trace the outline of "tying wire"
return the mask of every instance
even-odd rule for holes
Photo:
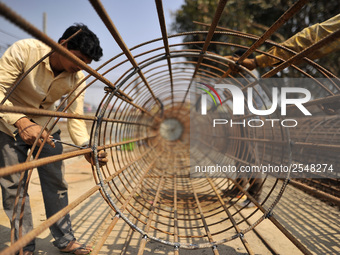
[[[61,141],[61,140],[56,139],[52,138],[51,140],[56,143],[59,143],[70,146],[81,149],[85,149],[89,147],[87,146],[80,146],[73,144]]]

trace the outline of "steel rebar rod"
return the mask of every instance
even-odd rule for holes
[[[67,206],[49,218],[43,223],[41,224],[37,227],[32,230],[24,236],[16,241],[14,244],[0,252],[0,255],[15,255],[15,252],[22,248],[37,236],[47,229],[68,213],[82,202],[84,201],[100,189],[100,186],[95,186],[89,190],[85,193],[77,198],[76,200],[72,202]]]
[[[174,87],[172,71],[172,66],[171,62],[169,45],[168,40],[167,29],[166,29],[164,13],[163,7],[162,0],[155,0],[156,4],[157,11],[163,40],[164,47],[167,58],[168,70],[170,78],[171,95],[172,105],[174,104],[174,92],[173,87]]]
[[[227,2],[227,0],[220,0],[216,9],[216,11],[208,32],[206,39],[201,51],[200,56],[195,67],[195,70],[193,74],[190,82],[187,89],[184,97],[182,101],[182,105],[183,105],[186,99],[193,81],[204,58],[204,56],[209,46],[215,32],[218,23],[222,15],[224,9]]]
[[[266,39],[267,39],[275,32],[286,22],[302,8],[309,0],[299,0],[293,4],[275,23],[271,25],[265,33],[237,60],[238,64],[242,64],[243,61],[256,49],[264,43]],[[226,73],[222,75],[222,78],[226,78],[230,73],[231,71],[230,67],[226,72]]]
[[[327,78],[334,78],[338,79],[338,77],[323,67],[311,60],[305,57],[304,60],[309,64],[321,70]],[[257,40],[261,37],[258,36],[242,32],[237,31],[223,27],[219,26],[216,27],[221,30],[230,32],[233,34],[238,33],[243,38],[254,38],[252,39]],[[292,54],[298,54],[295,51],[271,40],[268,39],[264,41],[272,46],[274,46],[282,49]],[[193,22],[201,25],[206,26],[210,26],[209,24],[198,22]],[[281,61],[282,59],[276,56],[272,55],[269,56],[276,59],[277,59]],[[308,76],[308,74],[301,69],[299,67],[298,70],[302,73]],[[246,46],[239,45],[237,46],[245,49],[249,48]],[[267,52],[262,52],[262,54],[269,55]],[[257,48],[253,52],[255,51],[260,52]],[[294,64],[291,65],[295,68],[297,68]]]
[[[59,155],[55,155],[47,158],[42,158],[27,162],[18,164],[17,165],[9,166],[4,168],[0,168],[0,177],[20,172],[25,171],[32,168],[36,168],[43,165],[63,160],[87,154],[92,152],[94,150],[91,148],[85,148],[87,149],[78,150],[65,153]],[[106,145],[98,146],[98,150],[106,149],[117,146],[131,143],[146,139],[151,137],[140,137],[142,138],[132,139],[128,141],[120,142],[112,144]]]
[[[328,151],[340,151],[340,145],[334,144],[322,144],[318,143],[304,142],[296,141],[292,140],[291,143],[294,147],[310,147]],[[237,140],[248,142],[255,142],[273,144],[277,144],[284,145],[288,142],[287,141],[279,140],[266,139],[258,138],[253,138],[235,137],[229,136],[228,139]]]
[[[228,216],[228,217],[232,223],[232,224],[236,231],[242,243],[250,255],[253,255],[254,253],[251,248],[248,242],[244,236],[244,235],[241,234],[241,230],[237,224],[234,218],[230,212],[221,196],[218,191],[216,187],[210,178],[206,176],[206,177],[208,181],[215,193],[224,210]]]
[[[262,76],[263,78],[267,78],[271,77],[278,72],[284,69],[290,65],[299,61],[310,54],[314,52],[318,49],[324,46],[333,41],[337,40],[340,36],[340,29],[330,34],[314,44],[303,50],[294,56],[293,56],[286,61],[280,64]]]
[[[150,228],[151,225],[153,220],[155,208],[155,205],[158,203],[161,189],[163,188],[162,185],[164,181],[164,171],[159,181],[158,186],[155,197],[154,198],[153,203],[149,211],[148,219],[147,224],[144,231],[146,236],[144,237],[143,238],[140,244],[140,246],[137,255],[143,255],[147,240],[147,236],[149,232]]]
[[[305,191],[311,193],[316,196],[331,202],[337,205],[338,206],[340,206],[340,198],[338,197],[336,197],[325,192],[319,190],[315,188],[311,187],[307,185],[294,180],[290,180],[290,184],[291,184],[296,187]]]
[[[190,181],[190,182],[193,194],[195,198],[197,207],[199,211],[202,222],[203,222],[204,228],[208,237],[208,239],[210,243],[214,244],[214,241],[210,231],[204,215],[202,208],[200,204],[199,197],[198,199],[197,193],[191,180]],[[217,255],[219,254],[217,247],[217,245],[213,245],[212,249],[213,249],[214,254]]]
[[[111,34],[130,62],[137,71],[144,83],[147,87],[151,95],[157,104],[159,104],[159,103],[150,86],[144,75],[140,69],[136,61],[132,55],[130,51],[123,40],[121,36],[110,17],[102,4],[99,0],[89,0],[93,7],[96,11],[103,22],[106,26]]]
[[[306,246],[272,215],[272,211],[286,189],[289,179],[294,177],[288,174],[280,188],[278,179],[273,183],[262,182],[264,199],[259,203],[239,181],[225,178],[191,178],[190,157],[198,157],[200,162],[212,160],[213,156],[227,158],[230,164],[246,164],[252,166],[258,163],[285,164],[293,159],[304,163],[314,156],[312,149],[317,148],[318,158],[338,163],[336,152],[340,151],[339,140],[339,121],[336,117],[327,119],[322,111],[313,106],[325,120],[315,117],[304,120],[299,118],[299,127],[289,130],[269,126],[254,130],[244,136],[239,130],[228,129],[210,136],[202,132],[198,138],[190,137],[188,90],[195,77],[206,83],[224,76],[226,68],[235,63],[207,50],[211,44],[222,47],[247,49],[236,64],[240,64],[252,51],[282,61],[281,68],[289,67],[303,77],[333,77],[329,82],[312,84],[317,88],[314,96],[304,107],[335,103],[340,97],[337,77],[307,58],[308,53],[323,45],[312,46],[304,52],[299,53],[285,49],[294,56],[286,61],[258,49],[263,44],[285,48],[267,39],[286,19],[300,8],[304,0],[298,1],[260,37],[235,31],[222,32],[216,31],[219,18],[227,1],[220,1],[208,31],[195,31],[167,36],[162,0],[155,0],[162,37],[149,41],[128,49],[100,1],[90,0],[95,9],[122,51],[100,67],[108,66],[108,70],[99,75],[105,80],[105,76],[122,68],[126,68],[114,83],[105,88],[106,93],[94,115],[80,115],[36,109],[9,107],[0,107],[0,112],[10,112],[49,117],[55,127],[61,117],[92,121],[90,148],[65,153],[57,157],[42,159],[36,158],[29,162],[0,169],[0,176],[27,170],[48,163],[90,153],[94,154],[93,178],[98,184],[93,192],[99,191],[103,199],[116,214],[98,240],[94,254],[98,254],[121,218],[129,225],[131,234],[134,230],[143,238],[138,252],[143,253],[147,239],[173,247],[175,255],[182,249],[212,248],[214,253],[218,254],[216,246],[239,238],[249,254],[253,254],[250,239],[245,240],[245,234],[256,229],[258,225],[268,219],[295,245],[305,254],[311,254]],[[176,140],[168,141],[161,128],[168,119],[176,119],[182,126],[182,135]],[[248,212],[244,207],[236,209],[232,203],[240,198],[225,196],[228,189],[238,190],[258,207]],[[11,254],[17,251],[47,227],[39,225],[39,231],[32,232],[19,239],[10,249]],[[96,154],[100,149],[108,149],[112,163],[100,168]],[[204,41],[194,41],[169,45],[171,39],[189,35],[206,37]],[[241,72],[229,76],[233,81],[240,77],[248,82],[243,91],[252,86],[249,70],[242,68]],[[242,40],[242,44],[221,42],[211,39],[216,34]],[[190,141],[199,140],[211,151],[191,150]],[[296,61],[305,61],[312,70],[311,74],[306,73],[310,69],[295,66]],[[213,153],[224,141],[227,140],[227,152]],[[262,213],[256,221],[242,230],[243,223]],[[14,21],[37,36],[37,32],[19,21]],[[147,48],[154,42],[163,43],[163,47]],[[254,154],[260,157],[255,163],[248,159]],[[196,46],[203,49],[179,49],[173,48]],[[324,44],[336,40],[336,35],[322,42]],[[98,78],[91,72],[84,80],[94,76],[93,84]],[[332,176],[332,185],[336,185],[337,175]],[[230,95],[224,94],[224,101],[231,99]],[[238,119],[247,119],[253,116],[249,114]],[[225,104],[229,115],[233,109]],[[258,93],[264,105],[266,99]],[[217,220],[220,214],[229,216]],[[51,224],[57,218],[45,221]],[[0,4],[0,14],[5,11]],[[58,218],[62,217],[64,211],[60,211]],[[74,209],[73,204],[65,210]],[[246,216],[239,220],[237,215]],[[181,58],[191,58],[184,62]],[[78,92],[73,97],[81,96]]]
[[[279,255],[280,253],[273,247],[269,241],[264,238],[256,228],[254,228],[253,231],[260,239],[263,243],[269,250],[273,255]],[[250,227],[252,225],[246,217],[245,217],[241,211],[239,213],[241,216]]]
[[[98,243],[96,247],[93,252],[93,254],[98,254],[105,241],[115,226],[116,222],[117,223],[121,216],[121,213],[124,212],[124,211],[129,204],[131,200],[135,194],[141,186],[144,179],[146,175],[151,169],[156,159],[149,164],[149,165],[144,171],[142,175],[142,176],[128,196],[120,209],[120,211],[119,213],[117,212],[114,218],[105,232],[101,239]]]
[[[240,185],[237,182],[233,181],[236,186],[256,205],[263,213],[266,213],[266,218],[273,222],[274,225],[301,251],[305,254],[308,255],[312,255],[312,254],[307,248],[280,223],[273,215],[273,214],[268,213],[252,196]]]
[[[174,206],[173,205],[174,223],[174,242],[177,243],[179,242],[178,235],[178,216],[177,209],[178,211],[177,204],[177,199],[178,199],[177,195],[178,191],[177,184],[177,176],[175,173],[174,178],[174,182],[173,180],[174,186],[174,196],[173,200]],[[174,246],[174,253],[175,255],[179,255],[178,246]]]

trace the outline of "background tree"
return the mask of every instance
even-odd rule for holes
[[[290,0],[230,0],[228,1],[218,25],[227,28],[260,36],[270,26],[296,1]],[[338,14],[340,9],[340,1],[314,0],[305,5],[301,11],[296,14],[283,25],[270,39],[278,43],[282,42],[303,29],[313,24],[322,22]],[[192,31],[206,31],[208,27],[193,23],[196,21],[210,24],[213,18],[219,0],[185,0],[185,3],[174,13],[175,21],[172,25],[171,30],[176,33]],[[337,75],[340,75],[340,51],[315,61]],[[240,44],[246,46],[250,46],[253,41],[224,35],[215,34],[213,40],[221,42],[226,42]],[[212,44],[207,49],[220,55],[231,55],[237,49],[233,47],[228,47]],[[205,34],[189,35],[184,37],[184,42],[205,40]],[[312,68],[307,66],[301,68],[315,75],[319,74]],[[301,74],[291,69],[287,75],[291,77],[297,77]],[[200,49],[202,44],[187,45],[187,47],[194,49]],[[270,48],[264,44],[260,49],[265,50]],[[267,69],[263,69],[259,72],[265,72]],[[281,76],[286,74],[280,73]]]

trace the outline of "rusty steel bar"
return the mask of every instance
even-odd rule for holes
[[[282,63],[265,74],[264,73],[263,78],[266,78],[271,77],[278,72],[282,70],[292,64],[302,59],[307,56],[311,53],[320,48],[324,46],[328,43],[335,40],[340,37],[340,29],[322,39],[314,44],[288,59],[288,60]]]
[[[200,56],[197,62],[194,73],[193,72],[192,78],[188,86],[187,91],[183,99],[182,104],[185,102],[187,95],[189,92],[192,83],[204,58],[204,56],[209,46],[216,29],[218,23],[222,15],[224,9],[227,2],[227,0],[220,0],[216,9],[216,11],[208,32],[205,42],[200,53]]]
[[[68,213],[82,202],[84,201],[100,189],[100,186],[95,186],[89,190],[67,206],[49,218],[43,223],[38,226],[21,238],[14,243],[14,244],[0,252],[0,255],[15,255],[15,252],[22,248],[37,236],[47,229]]]
[[[65,153],[58,155],[53,156],[46,158],[42,158],[27,162],[18,164],[17,165],[9,166],[4,168],[0,168],[0,177],[24,171],[29,169],[34,168],[50,163],[56,162],[62,160],[67,159],[78,156],[84,155],[93,151],[92,147],[86,149],[78,150]],[[128,141],[122,142],[106,145],[98,146],[99,151],[100,150],[127,144],[149,138],[150,137],[141,137],[143,138],[132,139]]]
[[[340,145],[330,144],[311,143],[296,141],[292,140],[294,141],[291,141],[292,146],[297,147],[310,147],[328,151],[339,151],[340,149]],[[237,140],[248,142],[257,142],[262,143],[277,144],[284,145],[288,142],[286,141],[280,141],[268,139],[252,138],[232,137],[228,137],[228,139]]]
[[[128,57],[109,69],[102,76],[131,61],[133,68],[127,68],[114,85],[116,89],[124,86],[124,93],[135,99],[133,104],[119,94],[114,97],[115,90],[108,89],[106,94],[99,106],[95,116],[79,116],[66,113],[14,108],[0,108],[4,112],[25,112],[42,116],[76,118],[92,121],[91,148],[70,152],[55,158],[48,158],[43,162],[39,158],[25,164],[1,169],[7,171],[11,169],[19,172],[56,160],[60,160],[92,152],[96,153],[99,149],[108,149],[113,164],[106,167],[93,166],[94,178],[99,185],[95,186],[114,212],[118,212],[96,245],[94,253],[98,254],[120,217],[134,230],[140,233],[143,238],[139,249],[141,253],[148,239],[167,245],[173,246],[175,254],[179,254],[179,249],[213,248],[213,253],[218,254],[216,246],[239,238],[250,255],[253,247],[245,239],[244,234],[254,229],[267,218],[305,254],[310,254],[307,248],[270,214],[279,201],[288,182],[288,176],[282,185],[277,196],[267,210],[267,200],[273,198],[278,179],[264,194],[266,198],[259,204],[239,182],[234,180],[234,188],[246,195],[258,207],[246,216],[244,220],[236,220],[236,216],[248,212],[243,208],[237,209],[232,205],[228,205],[233,198],[226,197],[224,191],[230,189],[232,181],[225,178],[207,179],[190,179],[189,140],[190,126],[188,122],[189,110],[185,99],[188,92],[185,88],[194,77],[198,77],[205,81],[220,77],[225,72],[218,66],[227,67],[231,62],[208,51],[209,44],[215,43],[229,47],[240,47],[252,51],[251,47],[236,44],[212,41],[209,37],[216,33],[233,36],[245,40],[262,40],[269,45],[274,45],[268,40],[258,37],[236,32],[216,32],[218,18],[216,14],[208,32],[195,31],[171,36],[166,35],[164,15],[161,1],[156,0],[162,37],[128,49],[102,6],[98,7],[100,15],[124,52],[107,61],[104,67],[119,57]],[[301,129],[291,130],[289,135],[281,129],[270,128],[260,132],[243,136],[234,130],[227,136],[218,133],[217,140],[228,139],[228,150],[222,156],[229,158],[232,162],[253,165],[246,157],[251,153],[240,145],[257,143],[261,162],[279,163],[290,161],[293,156],[282,153],[281,149],[300,150],[294,157],[303,157],[311,148],[318,148],[319,155],[339,151],[338,135],[340,131],[337,127],[339,122],[335,119],[320,120],[316,118],[306,121],[301,121]],[[316,84],[327,96],[311,100],[308,105],[313,105],[334,102],[340,97],[336,94],[340,87],[333,85]],[[167,140],[161,127],[168,119],[177,119],[182,127],[181,136],[176,140]],[[207,34],[206,41],[169,44],[171,38],[189,35]],[[257,221],[245,229],[240,229],[240,225],[256,213],[263,213]],[[202,44],[204,50],[171,50],[176,46],[184,46]],[[162,39],[164,47],[143,51],[143,47]],[[303,58],[323,76],[334,77],[308,59]],[[227,214],[228,218],[211,221],[220,213]],[[208,139],[205,145],[212,149],[217,145]],[[290,63],[304,78],[310,76]],[[137,72],[144,77],[145,81],[138,82],[136,76]],[[184,57],[189,57],[195,60],[189,61],[175,60]],[[134,56],[133,49],[144,52]],[[209,65],[203,63],[204,58],[212,61]],[[223,225],[229,217],[232,225]],[[15,250],[25,245],[14,244]],[[247,72],[238,75],[246,79]],[[27,235],[17,241],[28,240]],[[92,0],[93,3],[101,5],[99,1]],[[160,110],[159,101],[165,107]],[[207,237],[209,242],[200,242]],[[137,62],[139,57],[143,57],[142,61]],[[266,54],[254,48],[256,52]],[[291,52],[298,59],[296,52]],[[219,224],[224,227],[216,229]],[[155,183],[159,184],[156,190]],[[158,103],[154,103],[156,97]]]
[[[266,217],[287,237],[300,251],[307,255],[312,255],[312,253],[295,237],[275,218],[272,214],[264,209],[247,191],[243,189],[244,188],[237,183],[238,182],[233,181],[236,186],[258,207],[261,211],[267,215]]]
[[[147,224],[145,228],[145,235],[142,240],[137,255],[143,255],[147,240],[147,236],[149,232],[151,224],[153,220],[154,214],[155,206],[158,202],[160,194],[161,188],[162,190],[162,185],[164,181],[164,174],[163,172],[159,181],[157,191],[153,201],[153,203],[150,209],[150,211],[148,216],[148,220]]]
[[[162,0],[155,0],[156,4],[157,11],[160,25],[163,41],[165,51],[167,59],[168,69],[170,78],[171,94],[172,106],[174,103],[174,95],[173,86],[174,88],[173,81],[172,68],[170,55],[170,51],[169,47],[167,31],[165,21],[164,12],[163,7]]]
[[[23,29],[24,30],[40,40],[48,45],[54,50],[78,65],[83,69],[101,81],[105,84],[113,89],[116,89],[114,85],[108,80],[86,64],[80,59],[66,49],[62,46],[50,38],[48,36],[32,25],[4,4],[4,3],[0,2],[0,15],[4,16],[7,19]],[[119,94],[123,96],[132,102],[132,98],[123,92],[118,89]]]
[[[217,7],[216,6],[216,11],[208,32],[206,39],[201,51],[201,55],[205,54],[209,46],[216,29],[218,23],[222,15],[224,9],[227,2],[227,0],[220,0]],[[200,63],[203,59],[203,56],[201,56],[197,64],[196,69],[198,68]],[[196,73],[195,71],[194,74]]]
[[[217,28],[226,31],[230,32],[230,35],[237,35],[242,38],[248,38],[248,39],[252,38],[257,41],[260,37],[258,36],[225,28],[226,27],[217,26]],[[311,60],[306,57],[304,57],[304,61],[322,71],[327,78],[329,78],[329,77],[338,79],[338,77],[334,74],[329,71],[315,62]],[[265,42],[270,45],[279,48],[284,49],[284,50],[293,54],[297,54],[297,52],[271,40],[267,39]],[[255,49],[256,52],[261,52],[259,53],[264,54],[281,61],[285,61],[284,60],[276,56],[268,54],[269,53],[265,52]],[[298,70],[305,75],[312,78],[313,77],[301,69],[292,64],[291,66]],[[193,22],[204,26],[210,26],[209,24],[198,22]],[[234,46],[246,49],[248,49],[248,47],[246,46],[238,45],[234,45]],[[227,43],[224,44],[228,45]],[[218,33],[218,31],[215,32]]]
[[[98,0],[89,0],[93,7],[96,11],[103,22],[106,26],[113,37],[133,66],[137,71],[144,83],[147,87],[149,91],[156,103],[158,105],[158,101],[144,75],[140,70],[138,65],[136,61],[132,55],[130,51],[121,37],[117,29],[109,16],[101,2]]]
[[[205,218],[204,213],[200,204],[200,202],[193,184],[192,185],[192,181],[190,181],[191,186],[194,197],[195,198],[198,210],[199,210],[200,218],[202,220],[204,227],[205,230],[208,237],[209,242],[213,244],[215,243],[212,236]],[[213,245],[212,248],[215,255],[218,255],[219,253],[217,247],[217,245]]]
[[[99,253],[106,240],[113,230],[117,223],[119,219],[120,218],[115,216],[103,234],[101,238],[97,243],[95,249],[90,253],[95,255]]]
[[[175,173],[174,178],[174,182],[173,180],[174,186],[174,196],[173,200],[174,206],[173,210],[174,216],[174,242],[177,243],[179,242],[178,235],[178,214],[177,209],[178,211],[177,204],[177,198],[178,200],[177,193],[178,193],[177,186],[177,176]],[[175,245],[174,248],[174,253],[175,255],[179,255],[179,249],[178,245]]]
[[[98,118],[95,116],[87,115],[83,115],[68,113],[64,112],[54,111],[42,109],[30,108],[15,106],[0,105],[0,111],[2,112],[15,113],[21,113],[28,114],[36,116],[44,116],[53,117],[68,118],[79,119],[96,121]],[[119,119],[107,118],[103,118],[102,120],[106,122],[114,122],[124,124],[136,125],[151,126],[147,124],[127,121],[123,121]]]
[[[253,231],[260,239],[263,243],[269,250],[272,254],[277,255],[281,254],[273,247],[271,243],[264,238],[256,228],[254,228]],[[239,213],[241,216],[250,227],[252,225],[249,221],[243,214],[241,211]]]
[[[240,64],[256,49],[260,46],[274,33],[284,24],[294,15],[299,11],[305,6],[305,4],[309,2],[309,0],[299,0],[293,4],[275,23],[271,25],[257,41],[239,58],[238,63]],[[225,77],[227,76],[222,76]]]
[[[295,180],[290,180],[290,184],[291,184],[296,187],[309,193],[311,193],[316,196],[320,198],[324,199],[333,203],[337,205],[338,206],[340,206],[340,198],[329,194],[307,185],[302,183]]]
[[[127,251],[128,248],[131,242],[133,234],[134,234],[134,232],[133,228],[130,228],[127,235],[127,239],[125,243],[124,242],[124,246],[121,250],[121,255],[126,255]],[[135,224],[137,224],[138,220],[136,218]]]
[[[117,223],[121,216],[121,214],[126,208],[133,197],[140,187],[146,175],[150,170],[156,159],[154,161],[150,163],[149,167],[146,169],[145,170],[142,177],[135,186],[133,190],[130,193],[129,197],[127,198],[122,206],[119,211],[116,211],[116,214],[113,220],[105,232],[98,244],[93,252],[93,254],[98,254],[105,241],[113,229],[116,223]]]
[[[235,30],[224,27],[218,26],[215,28],[230,32],[235,32]],[[197,21],[193,21],[194,24],[205,26],[209,27],[211,25],[209,24],[202,22]],[[280,34],[275,32],[272,34],[274,35],[280,39],[282,41],[284,41],[284,37]],[[247,33],[245,33],[247,32],[237,31],[239,34],[248,35],[252,35]],[[264,26],[260,28],[265,31],[270,27]],[[254,25],[254,23],[251,24]]]
[[[295,3],[277,20],[256,42],[249,48],[247,50],[238,60],[237,63],[240,64],[256,49],[264,43],[266,39],[267,39],[275,32],[296,13],[310,0],[300,0]],[[225,78],[230,74],[231,70],[230,67],[222,76],[222,78]]]
[[[58,155],[46,158],[43,158],[32,161],[10,166],[4,168],[0,168],[0,177],[28,170],[32,168],[35,168],[46,164],[51,163],[70,158],[86,154],[92,152],[92,151],[93,150],[91,148],[80,150],[65,153],[61,155]]]
[[[249,255],[250,254],[254,254],[248,242],[245,238],[241,233],[241,229],[240,229],[232,215],[226,205],[218,191],[216,187],[210,178],[207,177],[207,179],[212,188],[216,194],[216,195],[224,210],[227,213],[228,217],[232,223],[242,243],[246,249]]]
[[[92,120],[94,121],[98,119],[94,116],[91,116],[81,115],[69,113],[62,112],[58,112],[50,110],[31,108],[16,106],[14,106],[0,105],[0,110],[1,112],[20,113],[29,114],[37,116],[44,116],[55,117],[70,118],[88,120]]]

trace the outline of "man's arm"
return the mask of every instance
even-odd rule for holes
[[[87,129],[86,124],[84,120],[69,118],[67,122],[70,135],[72,140],[76,145],[83,146],[88,145],[90,138]],[[70,96],[68,101],[75,99],[73,103],[69,106],[68,112],[75,114],[84,115],[83,107],[84,109],[84,100],[85,90],[78,96],[77,96],[85,86],[85,82],[79,86]],[[107,157],[107,153],[104,151],[99,151],[97,156],[100,166],[106,165],[108,161]],[[87,161],[93,165],[94,163],[92,152],[88,154],[84,155]]]
[[[316,43],[325,37],[340,29],[340,13],[332,18],[321,23],[318,23],[312,26],[306,28],[301,31],[282,43],[282,45],[296,52],[299,52],[303,50]],[[340,37],[339,39],[330,43],[326,46],[322,47],[315,51],[311,54],[307,56],[310,59],[317,59],[322,57],[334,51],[340,50]],[[259,67],[273,66],[280,61],[263,54],[256,57],[255,59]],[[293,54],[283,49],[277,47],[273,47],[267,52],[273,55],[279,57],[285,60],[287,60],[294,55]]]
[[[18,128],[18,132],[20,136],[23,140],[26,143],[30,145],[34,145],[33,144],[37,138],[38,138],[42,128],[41,126],[31,121],[26,117],[23,117],[16,121],[14,125]],[[40,138],[37,143],[38,146],[41,146],[42,142],[45,138],[47,143],[54,148],[55,146],[54,142],[52,141],[50,136],[48,136],[47,132],[44,130],[41,135]]]
[[[6,94],[24,71],[27,61],[29,53],[29,49],[25,45],[24,41],[19,41],[8,48],[0,60],[0,102],[5,98]],[[14,126],[18,129],[18,133],[25,143],[32,145],[39,135],[42,127],[31,121],[23,114],[17,113],[4,113],[0,112],[0,118],[6,123]],[[51,139],[47,136],[47,132],[44,130],[40,138],[44,139],[47,138],[47,143],[54,147],[55,146]],[[10,97],[4,103],[4,105],[13,106],[13,104]],[[38,147],[42,144],[42,140],[38,140]]]
[[[294,51],[299,52],[303,50],[316,43],[325,37],[340,29],[340,14],[339,14],[328,20],[303,29],[302,31],[296,34],[281,44],[281,45]],[[258,67],[263,67],[273,66],[279,63],[281,61],[277,59],[264,54],[262,54],[257,56],[253,59],[245,59],[242,63],[243,66],[250,70],[252,70]],[[312,60],[320,58],[330,53],[335,51],[340,50],[340,37],[338,39],[330,43],[326,46],[320,48],[309,55],[307,57]],[[284,60],[287,60],[293,56],[294,54],[281,48],[273,46],[268,52],[269,54],[280,58]],[[227,56],[226,58],[230,59],[236,62],[240,58],[233,56]],[[237,71],[237,67],[232,66],[232,71]]]

